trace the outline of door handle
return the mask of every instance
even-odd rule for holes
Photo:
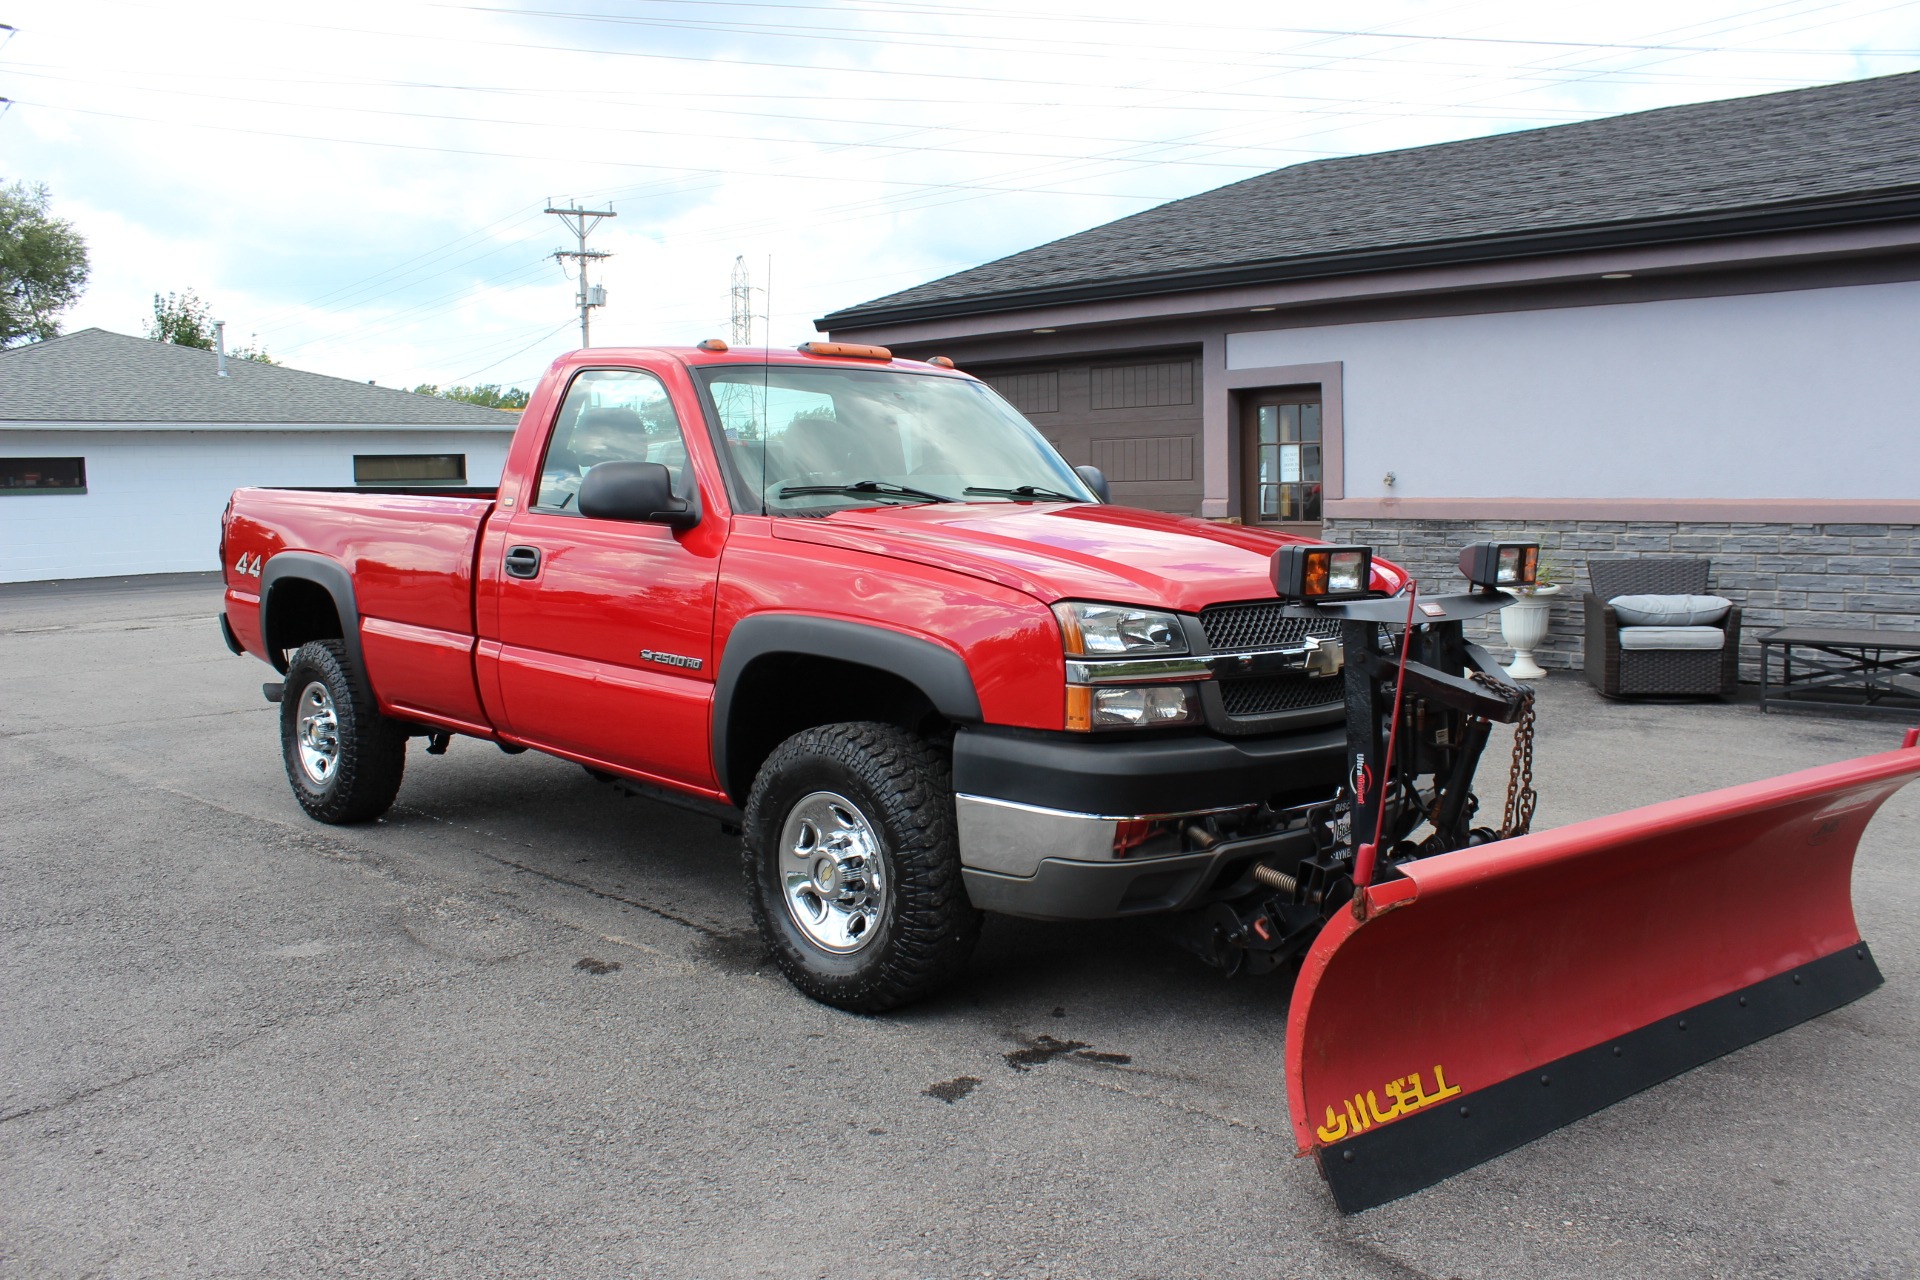
[[[533,579],[539,575],[541,560],[541,551],[536,547],[521,545],[507,548],[503,566],[508,576],[523,579]]]

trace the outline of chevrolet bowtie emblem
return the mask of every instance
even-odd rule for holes
[[[1305,640],[1307,651],[1306,669],[1309,675],[1320,676],[1340,675],[1344,666],[1344,647],[1341,639],[1309,636]]]

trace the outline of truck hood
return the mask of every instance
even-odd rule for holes
[[[853,510],[817,519],[781,519],[774,522],[776,536],[788,540],[843,547],[962,573],[1018,589],[1044,601],[1082,599],[1151,605],[1191,613],[1214,603],[1272,597],[1270,559],[1276,548],[1311,539],[1119,506],[1076,503],[954,503]],[[1374,587],[1397,592],[1408,576],[1395,566],[1376,560]]]

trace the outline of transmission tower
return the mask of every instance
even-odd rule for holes
[[[600,220],[617,216],[613,210],[597,211],[582,209],[575,204],[565,208],[547,207],[546,213],[559,216],[564,224],[576,237],[578,249],[557,251],[552,255],[557,261],[574,260],[577,266],[579,287],[577,301],[580,311],[581,347],[590,347],[590,309],[606,305],[606,292],[604,286],[589,285],[588,262],[613,256],[607,251],[591,251],[586,248],[587,237]]]
[[[749,346],[752,339],[753,311],[751,295],[753,291],[748,268],[743,255],[737,256],[732,272],[730,293],[731,307],[731,337],[734,345]]]

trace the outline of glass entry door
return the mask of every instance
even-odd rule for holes
[[[1321,531],[1323,478],[1321,405],[1318,386],[1248,393],[1243,400],[1242,432],[1246,450],[1244,466],[1243,522],[1315,536]]]

